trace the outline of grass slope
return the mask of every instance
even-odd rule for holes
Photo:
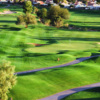
[[[46,26],[40,23],[39,21],[37,25],[29,25],[29,27],[25,29],[25,26],[19,25],[19,26],[15,24],[17,19],[18,15],[23,13],[22,6],[13,5],[8,8],[6,8],[12,11],[16,11],[17,13],[12,14],[8,15],[0,15],[0,60],[8,60],[12,62],[12,64],[16,66],[16,71],[22,71],[34,69],[39,68],[52,66],[69,62],[70,61],[75,60],[76,58],[100,54],[100,32],[98,31],[85,31],[73,30],[62,28],[57,28],[50,26]],[[79,86],[80,86],[97,82],[99,82],[98,77],[99,77],[100,69],[98,63],[94,63],[93,60],[91,61],[87,61],[91,63],[89,63],[85,62],[71,66],[67,67],[68,68],[55,69],[39,72],[30,75],[24,76],[18,76],[18,82],[11,92],[11,96],[12,95],[14,100],[36,100],[37,98],[41,98],[61,91]],[[68,21],[70,25],[75,25],[79,27],[87,27],[96,28],[100,27],[99,25],[100,21],[100,15],[94,14],[85,14],[84,12],[80,13],[73,11],[71,11],[71,17]],[[36,47],[32,45],[31,45],[27,43],[48,44],[40,47]],[[5,9],[0,7],[0,11],[4,11]],[[61,59],[58,63],[57,59],[59,58]]]
[[[100,79],[98,78],[100,74],[100,68],[98,63],[93,62],[93,60],[89,60],[87,64],[87,61],[81,62],[81,63],[70,66],[63,68],[59,68],[50,70],[46,70],[41,72],[37,72],[29,75],[19,76],[18,77],[18,82],[16,86],[11,90],[11,94],[14,100],[36,100],[40,98],[41,98],[54,94],[58,92],[65,91],[63,90],[74,88],[80,86],[91,84],[98,82],[100,82]],[[96,58],[96,59],[100,59],[100,58]]]
[[[21,13],[22,13],[22,9],[20,7],[18,8],[12,6],[11,5],[10,10],[14,11],[18,11],[19,12],[14,14],[8,15],[0,15],[0,59],[6,59],[12,62],[16,67],[16,71],[20,71],[29,70],[37,68],[46,67],[60,64],[68,62],[73,60],[78,57],[81,57],[88,56],[92,55],[91,49],[93,49],[97,52],[99,52],[100,45],[98,43],[100,39],[100,32],[79,31],[76,31],[65,29],[58,28],[60,29],[58,29],[54,27],[51,27],[43,25],[40,23],[37,24],[39,25],[31,25],[27,28],[26,28],[23,26],[18,26],[15,24],[17,15]],[[34,43],[43,44],[47,44],[47,45],[39,47],[35,47],[32,45],[26,44],[29,43]],[[81,17],[81,15],[76,13],[72,13],[71,11],[72,16],[69,20],[73,22],[74,19],[72,17],[77,15],[77,17]],[[94,16],[92,20],[99,18],[99,16],[97,16],[91,15]],[[67,55],[63,55],[59,53],[64,52],[65,52],[66,50]],[[57,58],[60,57],[61,61],[59,62],[57,62]],[[84,20],[84,16],[82,20],[81,18],[82,22]],[[70,53],[70,56],[69,53],[70,51],[74,53]],[[46,59],[46,63],[45,61]]]

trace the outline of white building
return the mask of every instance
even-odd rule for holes
[[[13,1],[15,0],[0,0],[0,3],[7,3],[9,1],[11,3],[15,2]]]

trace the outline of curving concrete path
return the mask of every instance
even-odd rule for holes
[[[16,71],[15,75],[23,75],[32,73],[45,70],[56,68],[65,67],[71,65],[76,64],[91,58],[100,56],[100,55],[94,55],[96,56],[84,57],[83,57],[68,63],[56,66],[49,67],[36,69],[27,71],[17,72]]]
[[[66,97],[67,96],[68,96],[75,93],[89,89],[97,87],[100,87],[100,83],[94,83],[96,84],[92,84],[80,87],[67,90],[53,95],[45,98],[39,99],[37,100],[60,100]]]

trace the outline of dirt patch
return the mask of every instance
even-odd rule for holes
[[[46,45],[48,44],[42,44],[30,43],[26,43],[29,44],[36,46],[41,46]]]

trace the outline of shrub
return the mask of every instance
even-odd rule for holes
[[[50,19],[45,19],[44,24],[46,25],[50,25],[51,21]]]
[[[32,24],[36,24],[36,20],[35,16],[32,15],[27,13],[26,15],[21,15],[17,17],[17,24],[27,24],[25,25]]]
[[[36,14],[39,10],[37,7],[33,7],[33,13]]]
[[[52,20],[59,16],[60,8],[60,6],[51,6],[49,11],[48,12],[48,18]]]
[[[56,26],[56,25],[60,27],[61,26],[62,26],[63,21],[61,20],[66,19],[68,19],[70,15],[69,16],[69,11],[67,9],[61,8],[59,7],[61,6],[52,6],[48,12],[48,19],[52,20],[51,21],[51,24]],[[57,24],[56,22],[57,20]]]
[[[62,16],[60,17],[64,19],[69,19],[70,15],[68,10],[63,8],[61,8],[59,13],[61,14],[58,16]]]
[[[69,16],[69,11],[67,9],[61,8],[59,7],[61,6],[51,6],[49,10],[47,12],[47,9],[43,8],[37,12],[37,14],[41,19],[42,23],[49,24],[59,27],[61,27],[63,24],[63,19],[68,19],[70,15]]]
[[[45,8],[43,8],[37,12],[38,17],[43,18],[41,19],[45,19],[47,16],[47,9]]]
[[[23,12],[26,13],[32,13],[33,8],[32,3],[31,1],[25,1],[23,7]]]
[[[67,9],[61,8],[59,7],[61,6],[52,6],[48,12],[48,17],[51,19],[55,19],[55,17],[59,17],[59,16],[64,19],[68,19],[70,15],[69,16],[69,11]]]
[[[56,17],[54,21],[54,26],[59,27],[63,26],[63,21],[61,17]]]
[[[22,15],[21,15],[17,17],[17,22],[15,23],[20,24],[25,24],[24,16]]]
[[[67,22],[64,26],[68,28],[69,26],[69,24]]]
[[[26,25],[31,24],[36,24],[36,20],[35,16],[34,16],[30,14],[26,14],[24,20],[25,18],[25,21]]]
[[[16,76],[14,74],[15,67],[10,64],[10,62],[9,62],[3,61],[5,62],[0,62],[0,100],[8,100],[8,98],[7,94],[12,87],[16,84]]]

